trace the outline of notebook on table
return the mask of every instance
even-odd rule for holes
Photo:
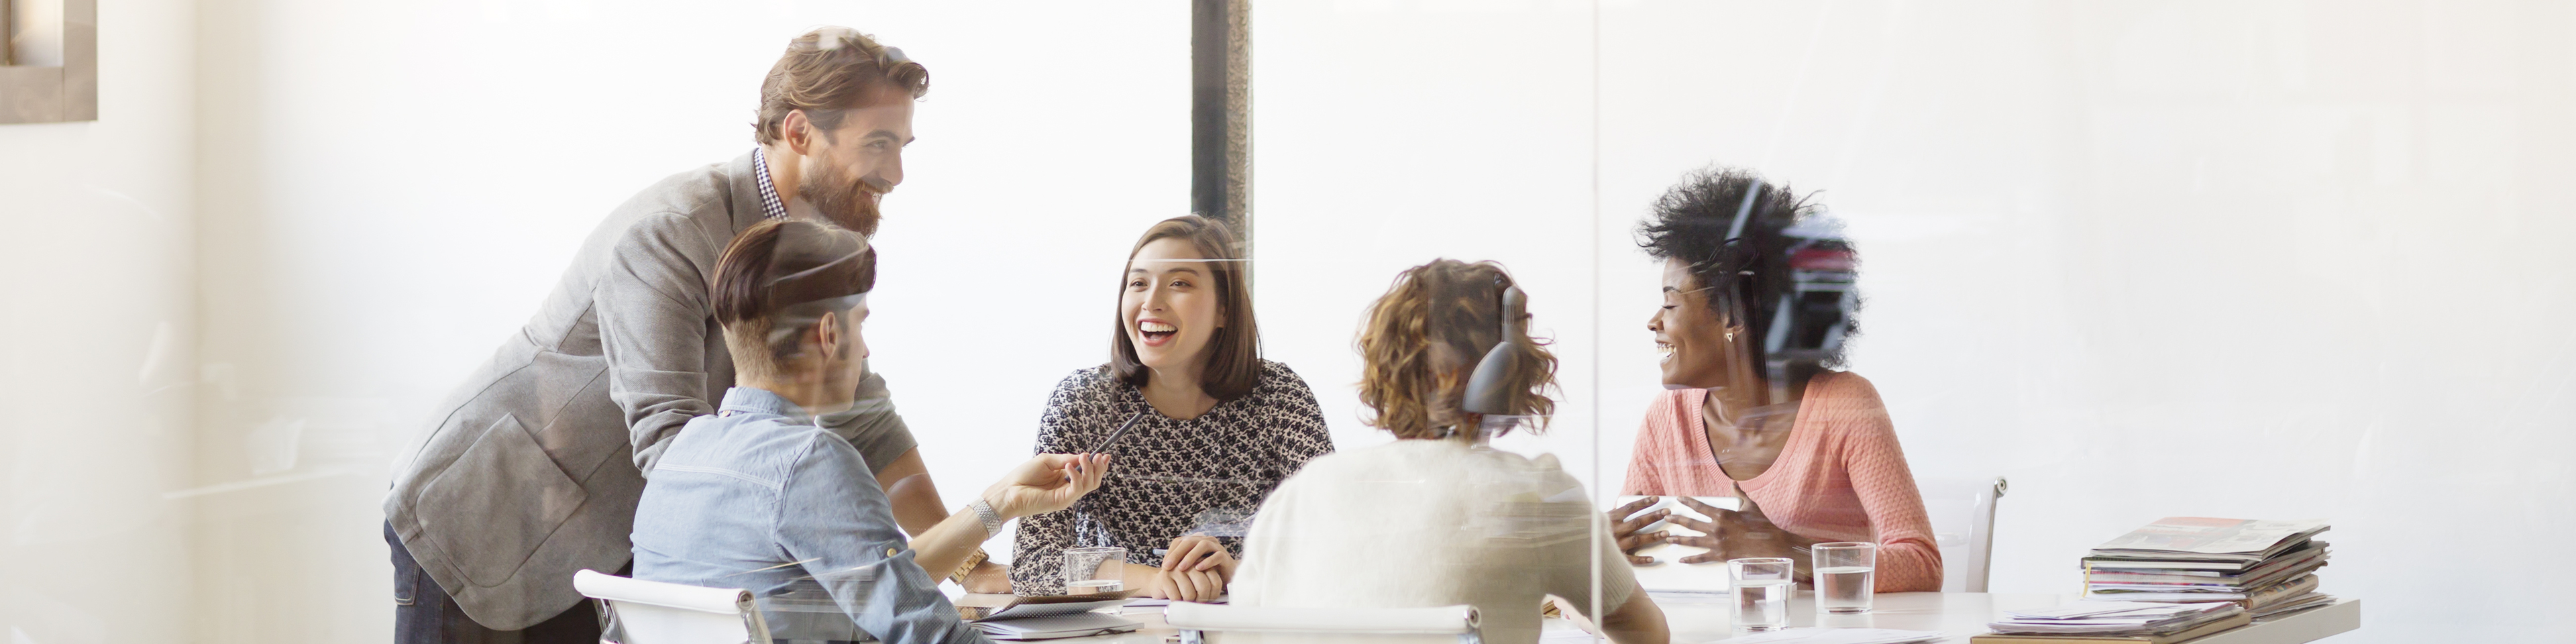
[[[1140,622],[1112,614],[1093,612],[1126,604],[1137,591],[1128,590],[1078,595],[1034,596],[998,595],[969,595],[956,603],[961,616],[989,638],[997,640],[1031,640],[1076,637],[1133,631],[1144,625]]]
[[[2014,635],[1990,633],[1973,636],[1970,640],[1972,644],[2096,644],[2119,643],[2146,644],[2173,644],[2184,642],[2249,624],[2252,616],[2248,613],[2240,613],[2233,616],[2174,633],[2158,635],[2072,635],[2068,634]]]

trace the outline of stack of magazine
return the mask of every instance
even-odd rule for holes
[[[2255,619],[2331,604],[2335,598],[2318,592],[2317,569],[2328,564],[2328,544],[2312,538],[2330,527],[2322,521],[2275,521],[2180,517],[2162,519],[2097,547],[2084,559],[2086,599],[2099,601],[2188,603],[2227,602],[2240,607]]]

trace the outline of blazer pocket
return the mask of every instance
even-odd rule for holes
[[[588,494],[559,468],[513,414],[504,414],[484,431],[462,456],[423,489],[417,510],[430,536],[473,585],[490,587],[508,580],[536,550],[584,501]]]

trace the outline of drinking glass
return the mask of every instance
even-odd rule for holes
[[[1788,606],[1796,591],[1793,560],[1786,558],[1745,558],[1728,560],[1729,579],[1734,599],[1733,624],[1738,631],[1771,631],[1788,627]]]
[[[1081,547],[1064,550],[1064,572],[1066,579],[1067,594],[1074,595],[1119,591],[1123,589],[1122,574],[1127,552],[1123,547]]]
[[[1828,542],[1814,545],[1811,550],[1813,575],[1816,592],[1816,605],[1819,612],[1833,614],[1859,614],[1871,611],[1874,597],[1874,571],[1876,544],[1867,542]]]

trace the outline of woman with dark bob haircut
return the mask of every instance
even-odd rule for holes
[[[1098,490],[1068,509],[1025,518],[1016,536],[1012,586],[1020,595],[1064,592],[1063,550],[1075,547],[1114,546],[1128,550],[1122,585],[1153,597],[1204,602],[1223,595],[1242,552],[1241,526],[1280,482],[1332,447],[1324,418],[1308,385],[1286,366],[1260,358],[1259,339],[1239,244],[1223,224],[1195,215],[1159,221],[1138,240],[1122,273],[1109,364],[1079,370],[1059,383],[1041,417],[1036,453],[1089,453],[1131,418],[1136,422],[1101,452],[1118,454],[1120,465]]]
[[[1942,563],[1922,502],[1882,401],[1869,380],[1841,370],[1842,339],[1850,333],[1855,255],[1829,219],[1787,187],[1740,170],[1713,168],[1691,174],[1655,202],[1651,219],[1640,226],[1641,247],[1664,263],[1661,307],[1646,323],[1655,336],[1666,391],[1654,400],[1639,431],[1622,494],[1672,497],[1715,521],[1658,511],[1623,521],[1653,499],[1611,510],[1613,529],[1634,563],[1652,563],[1635,550],[1664,542],[1709,549],[1680,560],[1693,563],[1748,557],[1791,557],[1806,574],[1806,550],[1816,542],[1865,541],[1877,543],[1876,592],[1935,591],[1942,585]],[[1674,536],[1637,529],[1664,518],[1703,535]],[[1722,511],[1689,496],[1737,497],[1742,511]]]
[[[1518,312],[1515,283],[1500,265],[1441,259],[1404,271],[1372,308],[1357,340],[1364,367],[1359,397],[1375,413],[1370,423],[1397,436],[1393,443],[1319,457],[1274,492],[1253,523],[1232,601],[1237,605],[1298,608],[1477,606],[1483,618],[1483,640],[1495,644],[1533,644],[1539,640],[1542,598],[1554,594],[1578,613],[1598,612],[1607,635],[1617,644],[1662,644],[1670,638],[1662,614],[1624,565],[1604,567],[1595,586],[1592,562],[1618,557],[1607,531],[1594,525],[1587,493],[1550,455],[1531,458],[1487,447],[1485,439],[1522,423],[1492,422],[1468,409],[1470,381],[1481,381],[1480,409],[1510,416],[1544,418],[1553,408],[1555,357],[1525,333],[1527,315]],[[1477,368],[1488,359],[1505,361],[1489,371]]]

